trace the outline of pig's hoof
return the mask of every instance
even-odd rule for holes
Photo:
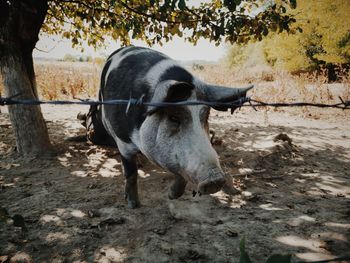
[[[125,200],[127,200],[128,208],[134,209],[140,207],[140,202],[137,196],[137,198],[129,198],[127,193],[126,195],[125,193]]]
[[[230,186],[226,184],[224,184],[224,187],[223,185],[222,189],[224,192],[225,193],[232,196],[235,195],[241,194],[241,191],[237,189],[232,186]]]
[[[170,200],[177,199],[182,196],[185,190],[185,187],[177,187],[175,190],[172,186],[169,190],[168,195],[168,197]]]
[[[225,179],[223,178],[219,178],[215,180],[207,180],[203,182],[198,185],[198,190],[203,194],[212,194],[217,192],[221,190],[225,182]]]
[[[179,198],[181,195],[179,195],[173,192],[174,191],[169,191],[168,196],[169,199],[172,200]]]
[[[138,208],[140,207],[140,203],[139,201],[129,200],[128,201],[128,208],[133,209]]]
[[[170,200],[177,199],[183,195],[184,194],[187,182],[186,181],[182,176],[177,175],[176,179],[175,180],[169,189],[168,194],[168,196]]]

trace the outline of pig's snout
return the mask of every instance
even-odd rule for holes
[[[214,168],[209,170],[208,175],[205,179],[198,184],[198,191],[202,194],[212,194],[217,192],[221,190],[221,189],[225,183],[226,182],[224,173],[219,169],[218,168]]]

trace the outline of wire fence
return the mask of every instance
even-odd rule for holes
[[[101,101],[97,100],[79,100],[75,101],[65,100],[51,100],[53,101],[41,100],[15,99],[20,95],[16,95],[11,97],[0,97],[0,106],[11,105],[39,105],[43,104],[60,105],[127,105],[126,109],[126,113],[128,113],[131,106],[144,106],[163,107],[186,106],[206,105],[215,108],[231,108],[231,113],[235,108],[246,107],[252,107],[255,111],[259,107],[273,107],[277,108],[284,107],[305,107],[332,108],[341,109],[343,110],[350,109],[350,100],[345,100],[339,97],[340,102],[331,104],[304,102],[277,103],[265,102],[247,97],[243,97],[237,100],[226,102],[193,100],[189,100],[174,102],[153,102],[145,101],[143,96],[137,99],[131,97],[127,100],[124,99],[108,100]]]

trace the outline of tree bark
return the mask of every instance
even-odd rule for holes
[[[329,63],[327,64],[326,65],[327,73],[328,83],[330,83],[336,81],[338,78],[336,70],[335,71],[336,66],[333,64]]]
[[[32,53],[38,39],[38,35],[47,11],[47,1],[41,0],[9,0],[0,2],[0,70],[4,83],[5,96],[12,96],[20,94],[17,98],[22,99],[38,99]],[[15,135],[18,152],[24,155],[44,155],[51,152],[51,146],[45,121],[41,112],[40,106],[8,105],[10,118]]]

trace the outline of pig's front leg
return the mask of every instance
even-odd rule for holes
[[[169,191],[168,195],[169,199],[176,199],[183,195],[187,183],[185,179],[180,175],[175,175],[175,179],[169,190]]]
[[[137,170],[136,155],[132,155],[134,156],[126,158],[122,156],[121,156],[123,168],[123,172],[126,180],[125,185],[125,199],[126,199],[128,203],[128,207],[133,209],[139,207],[140,207],[140,203],[138,195],[137,178]]]

